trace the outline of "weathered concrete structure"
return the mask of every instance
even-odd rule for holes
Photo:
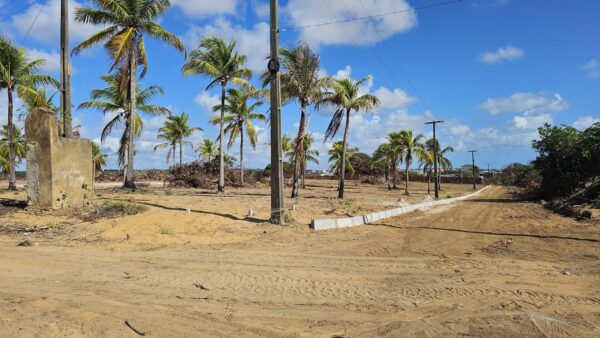
[[[36,109],[29,113],[25,125],[25,132],[27,144],[27,189],[29,204],[34,207],[59,209],[66,208],[87,206],[91,203],[93,166],[92,159],[92,146],[89,140],[61,138],[58,133],[58,123],[54,114],[44,110]]]

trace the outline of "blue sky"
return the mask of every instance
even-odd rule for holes
[[[564,1],[558,0],[468,0],[444,6],[420,10],[416,8],[438,2],[434,0],[281,0],[281,42],[285,47],[304,39],[320,54],[323,73],[332,76],[372,77],[363,90],[380,96],[383,105],[372,114],[352,116],[350,124],[350,144],[370,154],[390,131],[408,128],[430,136],[431,132],[423,123],[433,118],[446,120],[439,130],[441,144],[453,146],[456,150],[450,157],[456,167],[470,162],[469,149],[478,149],[477,163],[481,166],[501,167],[512,162],[527,162],[536,157],[529,144],[537,135],[536,128],[546,122],[571,125],[581,129],[600,119],[600,24],[596,15],[600,12],[600,2],[593,0]],[[161,20],[162,25],[180,37],[188,49],[195,48],[201,36],[213,34],[236,38],[241,52],[248,55],[248,65],[257,75],[265,66],[264,58],[268,55],[268,0],[171,0],[172,8]],[[153,41],[148,43],[149,71],[142,85],[161,85],[166,92],[154,102],[170,107],[174,113],[186,112],[191,115],[192,125],[205,129],[190,140],[196,144],[203,138],[215,138],[218,130],[208,123],[210,106],[218,102],[218,91],[205,92],[206,78],[181,76],[184,55]],[[0,0],[0,31],[27,49],[30,57],[48,59],[45,70],[58,78],[59,0]],[[109,59],[103,50],[97,47],[72,58],[73,101],[76,105],[88,99],[90,90],[103,86],[98,77],[108,71]],[[137,168],[166,168],[164,152],[153,152],[157,131],[164,118],[144,117],[146,126],[138,145]],[[321,142],[332,112],[324,110],[311,112],[310,126],[321,154],[320,163],[312,168],[326,168],[328,143]],[[100,132],[107,118],[94,111],[76,111],[75,116],[84,137],[99,141]],[[246,150],[247,167],[263,168],[269,161],[268,126],[259,123],[259,145],[255,151]],[[298,105],[290,104],[283,108],[283,131],[290,136],[296,132],[299,115]],[[71,40],[74,46],[99,28],[72,24]],[[373,19],[305,28],[298,27],[403,10],[409,10]],[[116,167],[117,132],[103,144],[103,150],[111,155],[109,167]],[[0,92],[0,123],[6,123],[6,92]],[[86,0],[71,1],[71,8],[89,4]],[[196,158],[191,149],[187,149],[186,161]],[[238,156],[238,146],[228,151],[234,156]]]

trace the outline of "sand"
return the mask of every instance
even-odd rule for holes
[[[0,332],[9,337],[101,336],[132,337],[136,334],[124,324],[125,320],[148,337],[277,337],[478,336],[483,337],[526,336],[531,337],[600,336],[600,223],[597,219],[583,222],[553,214],[538,204],[517,200],[508,188],[495,187],[468,201],[393,218],[375,224],[340,230],[313,232],[306,227],[311,216],[353,214],[389,208],[381,204],[403,197],[400,190],[389,192],[383,187],[361,186],[351,187],[348,203],[328,198],[332,191],[320,192],[321,184],[334,189],[334,182],[310,182],[314,190],[304,191],[287,228],[264,223],[268,214],[267,189],[244,189],[221,196],[190,190],[152,191],[133,194],[104,191],[99,198],[130,200],[151,205],[146,213],[88,224],[66,215],[35,215],[22,211],[0,216],[0,224],[44,224],[46,219],[53,218],[52,232],[42,231],[26,236],[34,246],[16,247],[23,234],[0,234]],[[425,185],[414,184],[415,193],[404,201],[416,202],[423,198]],[[444,194],[469,193],[469,186],[446,187]],[[244,218],[248,208],[256,210],[254,218]]]

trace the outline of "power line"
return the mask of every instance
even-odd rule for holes
[[[386,86],[392,90],[397,87],[401,87],[400,82],[393,72],[390,71],[390,68],[382,57],[382,56],[377,53],[373,53],[370,51],[365,51],[363,46],[357,41],[352,33],[348,31],[348,35],[352,41],[353,45],[362,53],[364,57],[379,74]],[[326,0],[321,0],[328,9],[333,16],[333,17],[338,18],[338,16],[333,10]],[[359,33],[362,31],[360,25],[355,21],[348,22],[357,26]],[[377,64],[371,59],[371,55],[375,55],[375,56],[379,61],[380,65],[375,65]],[[410,114],[414,114],[410,105],[409,104],[406,108]],[[368,45],[373,49],[375,49],[374,43],[367,41]],[[341,4],[348,10],[348,9],[343,0],[341,0]],[[394,82],[398,85],[395,86],[391,83]],[[379,66],[383,69],[383,72],[379,70],[380,68]]]
[[[36,16],[31,24],[28,29],[26,33],[21,42],[21,45],[23,45],[30,33],[33,27],[37,21],[41,13],[45,6],[45,4],[42,4]]]
[[[0,23],[8,20],[13,18],[16,15],[26,10],[35,4],[37,4],[36,2],[32,2],[27,5],[14,12],[8,16],[2,19],[0,19]]]
[[[433,111],[419,92],[408,77],[394,56],[394,55],[386,40],[379,31],[376,26],[373,27],[380,41],[382,41],[383,45],[403,77],[405,78],[410,87],[416,95],[419,100],[417,104],[421,104],[426,108],[423,110],[428,110]],[[359,0],[359,2],[362,7],[364,12],[368,16],[369,14],[363,2]],[[394,71],[390,74],[395,77]],[[400,83],[401,82],[396,79],[397,82]]]
[[[289,29],[298,29],[318,27],[329,25],[351,22],[358,21],[362,21],[376,18],[398,14],[417,10],[421,10],[448,5],[464,1],[465,0],[451,0],[448,1],[437,3],[399,10],[361,17],[337,20],[335,21],[304,25],[299,26],[289,27]]]

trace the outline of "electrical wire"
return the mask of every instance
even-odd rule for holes
[[[37,21],[41,13],[45,6],[45,4],[42,4],[36,16],[31,24],[28,29],[21,42],[21,44],[22,46],[28,37],[33,27]]]
[[[36,4],[36,2],[32,2],[27,5],[14,12],[8,16],[4,18],[0,19],[0,23],[1,23],[13,18],[16,15],[26,10],[35,4]]]

